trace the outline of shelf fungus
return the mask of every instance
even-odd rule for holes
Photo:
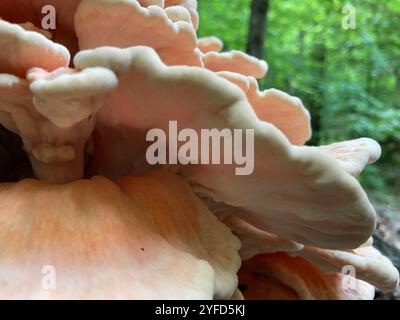
[[[376,214],[366,194],[356,179],[366,165],[379,160],[381,149],[375,141],[365,138],[323,146],[304,146],[311,136],[310,114],[300,100],[276,89],[260,91],[257,81],[269,71],[267,63],[238,51],[222,52],[223,42],[214,37],[197,39],[199,19],[196,0],[77,0],[21,1],[1,0],[0,7],[0,120],[2,131],[19,137],[32,169],[32,177],[0,183],[0,298],[9,299],[242,299],[360,299],[373,299],[375,288],[387,292],[397,288],[399,275],[392,263],[374,248],[370,239],[375,229]],[[191,162],[195,154],[187,155],[186,164],[178,161],[155,165],[145,157],[150,144],[146,136],[151,129],[167,132],[172,121],[184,132],[193,132],[200,136],[208,129],[211,133],[212,150],[201,149],[200,159],[216,158],[224,145],[252,144],[254,169],[247,175],[238,175],[234,162]],[[41,22],[43,6],[52,6],[57,13],[54,29],[44,28]],[[242,132],[253,131],[253,141],[242,139],[229,140],[227,132]],[[165,144],[182,147],[186,140],[165,135]],[[13,171],[27,167],[15,160]],[[43,270],[51,270],[51,279],[44,279]],[[170,148],[163,152],[171,157],[176,151]]]

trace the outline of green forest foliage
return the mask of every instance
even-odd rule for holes
[[[383,156],[379,163],[368,168],[360,179],[365,188],[369,190],[376,201],[381,201],[394,205],[400,195],[400,0],[356,0],[349,2],[334,0],[270,0],[265,43],[265,58],[270,68],[267,77],[259,82],[262,88],[277,88],[299,97],[310,111],[313,118],[313,138],[309,144],[324,144],[361,137],[370,137],[376,140],[383,146]],[[200,0],[200,36],[216,35],[224,41],[226,50],[238,49],[244,51],[246,47],[251,4],[251,0]],[[350,4],[355,8],[356,28],[347,30],[342,27],[342,21],[347,15],[342,11],[344,6]]]

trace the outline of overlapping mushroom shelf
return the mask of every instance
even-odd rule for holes
[[[375,287],[385,291],[394,290],[398,284],[398,270],[372,246],[371,236],[375,230],[376,216],[368,197],[356,178],[366,166],[378,160],[382,151],[375,141],[365,138],[323,146],[305,146],[311,135],[310,115],[301,100],[277,89],[259,90],[257,79],[265,77],[269,69],[266,62],[238,51],[222,52],[223,42],[214,37],[196,39],[199,19],[196,0],[128,0],[18,1],[2,0],[0,4],[0,91],[0,122],[5,128],[21,137],[36,179],[0,184],[0,284],[0,298],[128,298],[227,299],[240,296],[237,287],[239,282],[246,285],[245,298],[372,299]],[[250,175],[237,176],[233,164],[205,165],[182,165],[151,167],[146,161],[146,133],[153,128],[168,131],[169,121],[176,121],[181,128],[190,128],[200,133],[202,129],[254,130],[254,172]],[[35,273],[42,265],[55,265],[59,275],[56,291],[43,291]],[[54,5],[58,13],[56,30],[42,30],[38,18],[44,4]],[[349,291],[340,286],[343,279],[342,268],[350,264],[356,272],[355,287]]]

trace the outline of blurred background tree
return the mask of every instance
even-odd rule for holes
[[[217,35],[224,41],[226,51],[236,49],[249,52],[257,56],[260,52],[270,67],[267,77],[259,82],[262,88],[277,88],[299,97],[312,114],[313,137],[309,144],[326,144],[340,140],[357,138],[365,136],[375,139],[382,145],[383,153],[382,158],[378,164],[368,167],[360,179],[375,204],[391,216],[399,215],[400,197],[400,0],[381,1],[375,0],[355,0],[351,2],[336,0],[325,1],[311,0],[199,0],[201,21],[199,32],[200,36]],[[263,36],[262,48],[257,47],[260,42],[259,35]],[[350,18],[355,17],[353,26],[346,21]],[[259,18],[265,13],[266,17],[262,23]]]
[[[264,58],[265,35],[266,29],[268,16],[269,0],[252,0],[251,9],[251,15],[249,21],[249,27],[247,45],[247,53],[260,59]]]

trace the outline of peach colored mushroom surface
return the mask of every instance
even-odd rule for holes
[[[311,137],[310,115],[300,99],[273,88],[260,92],[257,80],[267,75],[268,63],[237,51],[221,52],[224,44],[216,37],[198,39],[196,33],[199,23],[196,0],[80,0],[21,1],[1,0],[0,8],[0,124],[20,137],[34,175],[28,179],[0,184],[0,298],[11,299],[239,299],[243,297],[250,299],[372,299],[376,288],[385,292],[395,290],[400,276],[390,261],[374,248],[370,239],[375,229],[376,215],[367,195],[355,177],[380,157],[381,149],[375,141],[365,138],[322,146],[304,146]],[[145,137],[152,128],[167,132],[171,120],[199,135],[205,129],[253,131],[254,170],[248,175],[237,175],[235,164],[150,164],[146,156],[150,143]],[[43,30],[40,22],[41,9],[45,4],[54,6],[57,13],[57,29]],[[46,290],[41,283],[41,267],[51,265],[58,271],[54,290]],[[349,265],[355,274],[342,273]]]

